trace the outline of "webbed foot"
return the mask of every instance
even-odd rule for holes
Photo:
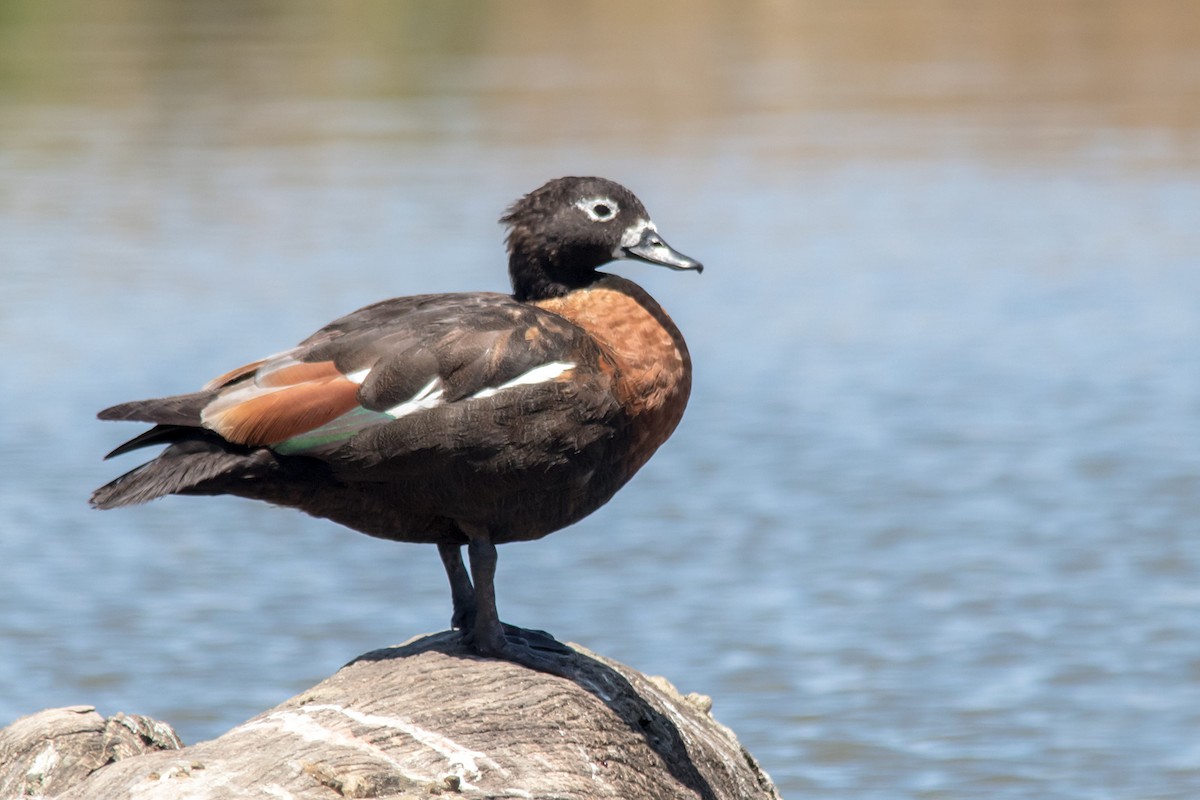
[[[498,636],[488,635],[477,628],[474,632],[464,634],[464,638],[480,656],[499,659],[524,666],[534,670],[569,678],[574,674],[569,657],[574,651],[545,632],[524,629],[504,623]]]

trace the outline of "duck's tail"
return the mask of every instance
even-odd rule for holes
[[[203,485],[234,473],[244,472],[255,457],[244,448],[232,446],[207,432],[175,426],[158,426],[114,450],[112,456],[140,447],[171,442],[169,447],[155,459],[123,475],[96,490],[90,498],[90,504],[99,510],[143,503],[169,494],[186,493],[204,493]]]
[[[122,403],[100,411],[97,418],[104,420],[153,422],[155,426],[122,444],[106,455],[106,459],[154,445],[170,445],[157,458],[123,475],[95,491],[89,500],[93,507],[104,509],[147,502],[158,497],[192,488],[230,470],[240,460],[244,460],[245,448],[237,448],[237,453],[217,435],[201,427],[200,412],[215,394],[212,390],[188,394]]]

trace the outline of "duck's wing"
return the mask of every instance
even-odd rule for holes
[[[194,394],[122,404],[102,411],[100,418],[159,422],[159,427],[118,448],[113,454],[182,438],[188,428],[209,430],[228,442],[249,447],[267,446],[279,454],[330,457],[360,434],[401,419],[441,410],[430,418],[446,419],[444,411],[472,403],[501,403],[535,386],[570,380],[578,368],[595,372],[603,356],[583,331],[561,317],[499,294],[474,293],[405,297],[374,304],[331,323],[294,348],[225,373]]]

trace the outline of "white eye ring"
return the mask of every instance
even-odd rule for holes
[[[594,222],[607,222],[612,220],[621,212],[618,204],[609,197],[593,197],[579,200],[575,205],[583,211]]]

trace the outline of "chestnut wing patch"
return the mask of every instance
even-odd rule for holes
[[[201,416],[204,426],[213,430],[229,441],[249,445],[272,445],[328,423],[357,407],[359,385],[341,373],[332,362],[301,362],[287,358],[277,365],[271,361],[264,362],[253,374],[253,380],[235,382],[204,408]]]

